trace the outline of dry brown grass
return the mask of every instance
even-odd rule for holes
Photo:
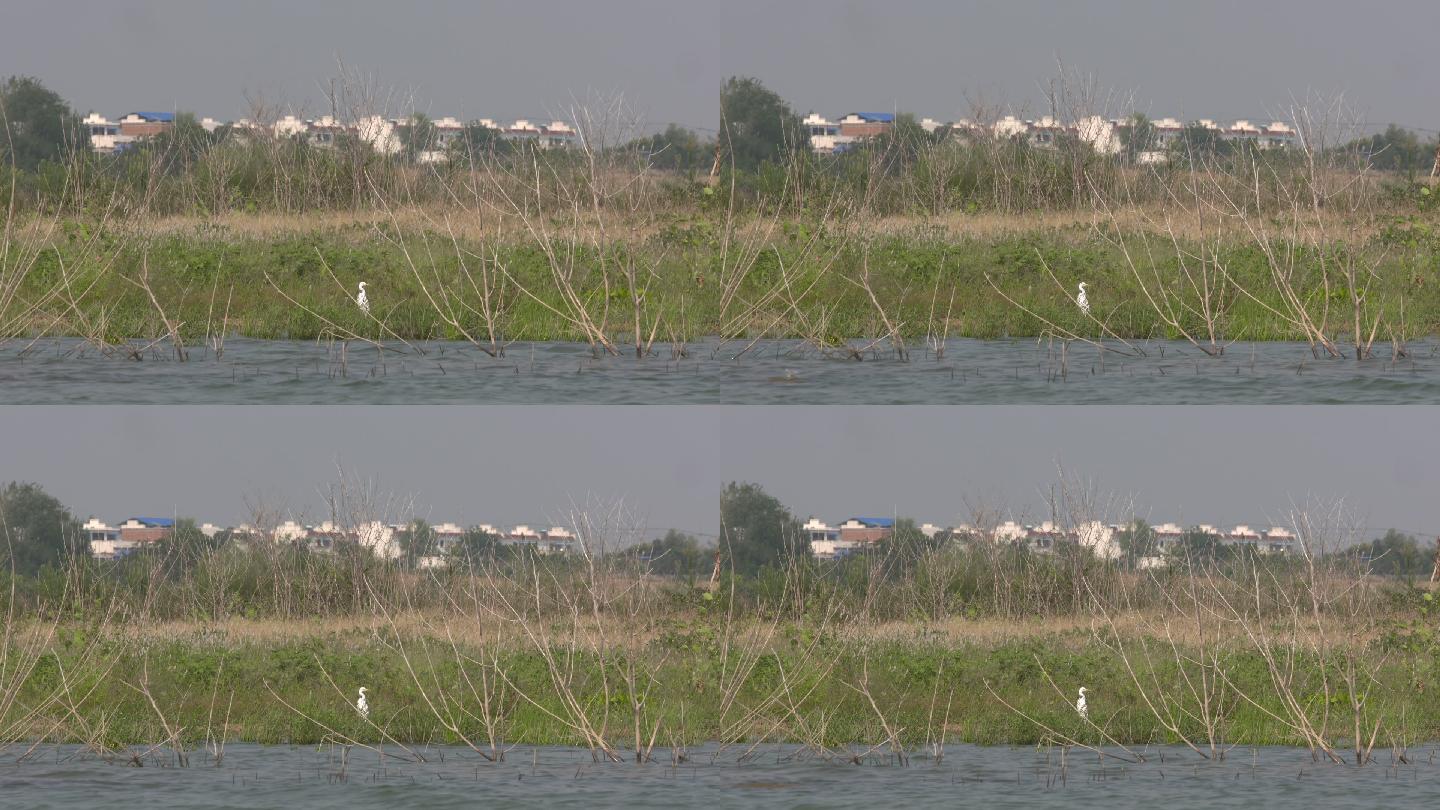
[[[367,211],[316,212],[297,215],[228,213],[212,217],[176,216],[129,220],[117,226],[118,232],[133,236],[199,238],[232,242],[273,240],[317,234],[353,233],[358,238],[369,239],[374,228],[399,228],[404,233],[453,230],[454,236],[467,241],[528,242],[530,237],[521,221],[489,211],[413,206],[385,212]],[[1124,232],[1167,236],[1167,227],[1183,240],[1217,240],[1239,245],[1247,243],[1252,235],[1240,221],[1207,219],[1203,228],[1194,216],[1181,208],[1131,207],[1116,209],[1113,223],[1106,215],[1090,210],[1043,211],[1019,214],[951,212],[940,216],[909,215],[880,218],[866,224],[872,236],[988,241],[1036,235],[1079,240],[1087,240],[1096,229],[1112,230],[1118,225]],[[1361,244],[1378,234],[1388,221],[1378,216],[1357,216],[1330,210],[1317,225],[1332,243]],[[641,219],[618,218],[605,226],[606,239],[641,243],[660,233],[665,223],[648,216]],[[600,229],[594,221],[584,221],[580,233],[582,241],[600,237]],[[754,226],[752,222],[737,232],[742,237]],[[569,228],[570,222],[555,222],[556,227]]]
[[[949,618],[932,624],[897,621],[867,624],[855,622],[835,626],[836,633],[849,642],[918,642],[987,647],[1034,639],[1046,639],[1080,649],[1096,634],[1110,633],[1100,617],[1078,615],[1021,620]],[[219,622],[172,621],[117,626],[116,635],[144,644],[210,639],[223,644],[263,646],[349,636],[357,638],[376,637],[392,632],[392,625],[380,616],[357,615],[308,620],[256,619],[234,618]],[[403,636],[444,638],[447,632],[460,644],[521,649],[529,644],[523,630],[513,622],[428,612],[393,613],[393,631]],[[1197,646],[1201,640],[1187,618],[1153,612],[1132,612],[1113,615],[1116,628],[1123,637],[1164,637],[1167,632],[1182,646]],[[1309,627],[1296,639],[1304,646],[1312,645],[1323,636],[1362,646],[1373,640],[1375,633],[1352,637],[1350,628],[1338,617],[1326,622],[1323,633]],[[598,633],[592,620],[582,617],[579,622],[580,642],[587,646],[611,635],[624,620],[615,618],[608,633]],[[645,641],[656,641],[684,620],[673,616],[671,621],[655,621],[638,630]],[[737,622],[742,628],[737,638],[761,637],[770,624],[748,618]],[[1246,639],[1238,627],[1223,642],[1245,643]],[[562,634],[567,634],[576,626],[566,617]],[[638,629],[626,624],[627,636]],[[776,643],[789,643],[777,636]]]

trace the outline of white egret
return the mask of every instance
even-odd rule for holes
[[[1076,302],[1078,307],[1082,313],[1088,316],[1091,310],[1086,291],[1086,282],[1081,282],[1078,286],[1079,290],[1076,298]]]
[[[356,300],[357,305],[362,312],[366,314],[370,314],[370,307],[366,291],[367,282],[361,281],[358,286],[358,294]]]
[[[1079,696],[1075,706],[1077,712],[1082,719],[1088,720],[1088,706],[1086,696],[1086,687],[1079,687]]]
[[[357,711],[363,719],[368,719],[369,709],[366,693],[367,687],[360,687],[358,700],[355,705]]]

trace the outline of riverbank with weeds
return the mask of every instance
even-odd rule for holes
[[[160,344],[183,355],[200,346],[222,347],[225,337],[373,341],[404,349],[404,341],[463,340],[497,353],[515,341],[579,341],[606,353],[668,354],[703,336],[741,341],[793,337],[844,357],[847,342],[870,339],[903,355],[949,337],[1099,340],[1187,339],[1215,351],[1234,341],[1303,340],[1384,345],[1386,356],[1440,329],[1440,245],[1427,225],[1364,224],[1364,235],[1315,245],[1299,240],[1257,244],[1237,228],[1213,239],[1160,232],[1162,213],[1126,214],[1115,228],[1094,217],[1029,217],[894,221],[860,232],[854,224],[790,218],[732,227],[709,215],[678,215],[559,246],[526,241],[513,228],[436,212],[410,211],[394,217],[311,217],[291,222],[230,216],[216,222],[168,220],[151,229],[98,233],[67,220],[36,245],[27,271],[17,276],[3,328],[7,337],[78,336],[123,355],[127,343]],[[1336,282],[1336,266],[1358,265],[1364,275],[1358,341],[1350,291]],[[371,313],[362,312],[353,300],[359,281],[366,281]],[[1074,300],[1078,283],[1085,281],[1092,314],[1081,313]]]
[[[726,655],[726,632],[714,622],[692,615],[653,629],[641,649],[595,652],[558,646],[542,651],[520,643],[484,644],[494,627],[413,617],[402,633],[382,625],[235,621],[159,632],[106,632],[92,639],[83,625],[64,625],[39,657],[1,725],[20,738],[86,743],[99,753],[171,738],[190,751],[220,741],[309,744],[325,742],[473,745],[486,752],[516,745],[582,745],[604,739],[621,756],[655,757],[655,751],[719,740],[740,748],[762,741],[808,744],[823,754],[857,743],[877,744],[884,752],[921,750],[937,742],[1030,745],[1044,742],[1133,747],[1180,742],[1146,706],[1156,690],[1169,693],[1177,729],[1187,738],[1205,737],[1200,708],[1179,697],[1187,688],[1185,659],[1196,660],[1203,648],[1181,646],[1182,661],[1155,661],[1136,684],[1111,647],[1083,626],[1059,633],[1037,625],[989,628],[977,638],[914,626],[880,632],[797,623],[747,626],[736,633],[765,643]],[[1409,661],[1372,649],[1363,656],[1381,685],[1367,703],[1364,748],[1400,746],[1440,737],[1440,713],[1423,689],[1440,675],[1437,661]],[[1304,745],[1284,719],[1263,655],[1236,647],[1224,656],[1230,684],[1217,695],[1220,745]],[[1288,675],[1316,717],[1328,713],[1333,732],[1351,725],[1338,696],[1322,702],[1321,682],[1337,676],[1306,657]],[[1127,647],[1169,648],[1167,640],[1139,633],[1120,637]],[[1079,685],[1088,686],[1090,722],[1078,717],[1072,704]],[[57,689],[67,693],[44,711],[15,726],[27,707],[43,706]],[[369,719],[355,713],[355,691],[368,686]],[[86,661],[85,650],[105,649],[105,666]],[[632,684],[626,678],[631,665],[644,674]],[[1371,741],[1372,721],[1387,734]],[[584,730],[576,727],[577,712],[587,717]]]
[[[498,758],[513,745],[582,745],[598,760],[645,760],[707,742],[738,751],[766,743],[791,743],[822,757],[854,757],[856,745],[900,760],[942,743],[1057,745],[1140,762],[1145,745],[1182,745],[1200,758],[1223,758],[1234,745],[1304,746],[1319,760],[1359,765],[1440,736],[1440,711],[1429,697],[1440,677],[1436,592],[1369,575],[1347,554],[1280,561],[1246,555],[1148,573],[1096,561],[1077,548],[1057,557],[1013,557],[941,548],[835,566],[794,563],[750,578],[720,577],[696,584],[648,573],[625,554],[566,561],[516,557],[442,575],[408,572],[354,557],[211,552],[199,559],[142,560],[48,575],[11,594],[0,652],[0,744],[77,743],[108,759],[147,745],[184,753],[233,741],[360,746],[462,745],[483,758]],[[1088,715],[1074,709],[1079,687],[1088,688]],[[354,708],[359,687],[367,687],[368,717]]]

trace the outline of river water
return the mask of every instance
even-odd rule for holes
[[[0,344],[0,404],[432,404],[459,403],[630,404],[675,403],[758,404],[1179,404],[1440,403],[1440,340],[1410,343],[1406,357],[1392,358],[1389,346],[1369,361],[1319,359],[1304,343],[1236,343],[1217,359],[1181,342],[1147,342],[1126,346],[1025,340],[949,340],[940,358],[930,349],[914,348],[904,363],[889,348],[871,347],[858,360],[825,353],[797,341],[727,342],[708,340],[690,344],[683,358],[664,346],[648,357],[597,357],[582,343],[518,343],[496,359],[467,344],[434,342],[392,346],[230,339],[221,358],[202,348],[191,349],[190,362],[176,362],[164,346],[154,346],[133,360],[68,339]]]
[[[1059,807],[1155,808],[1265,807],[1269,810],[1326,807],[1435,807],[1440,800],[1440,769],[1434,745],[1410,749],[1411,765],[1394,762],[1393,751],[1381,752],[1364,768],[1317,763],[1304,748],[1234,748],[1222,762],[1209,762],[1180,747],[1143,749],[1147,761],[1132,764],[1073,749],[1063,760],[1059,749],[948,746],[942,761],[916,755],[902,768],[889,754],[873,753],[856,764],[813,757],[792,746],[766,745],[741,761],[742,749],[693,748],[688,763],[673,765],[671,751],[658,752],[652,764],[596,763],[587,750],[558,747],[514,747],[503,762],[490,763],[464,748],[424,748],[422,763],[391,747],[397,758],[367,750],[231,744],[218,767],[204,753],[192,753],[185,769],[167,752],[151,753],[140,767],[104,762],[72,746],[46,747],[17,763],[18,748],[0,758],[0,807],[35,808],[124,807],[169,808],[305,808],[474,807],[854,807],[859,808],[964,805],[992,808]]]

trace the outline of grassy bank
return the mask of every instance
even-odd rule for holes
[[[710,581],[658,574],[627,553],[577,558],[504,557],[429,574],[374,560],[357,548],[333,553],[231,549],[74,566],[17,580],[4,615],[0,699],[0,743],[36,739],[81,742],[107,757],[129,746],[199,747],[220,741],[466,744],[491,754],[509,744],[578,744],[615,760],[708,740],[742,748],[756,741],[789,741],[829,756],[845,745],[876,745],[898,754],[939,741],[1132,747],[1149,743],[1183,743],[1210,757],[1232,744],[1300,744],[1336,761],[1368,762],[1372,751],[1440,737],[1440,710],[1428,696],[1440,679],[1440,611],[1433,591],[1376,575],[1350,553],[1282,559],[1252,555],[1175,561],[1169,569],[1144,571],[1073,548],[1029,554],[981,545],[896,549],[837,565],[794,560]],[[352,708],[358,687],[368,687],[369,719]],[[1089,718],[1072,708],[1080,685],[1089,688]]]
[[[473,641],[494,631],[483,623],[417,621],[398,633],[383,624],[333,630],[320,623],[229,623],[213,626],[148,628],[100,640],[120,650],[103,671],[88,671],[79,651],[89,648],[83,627],[66,626],[33,669],[9,719],[65,683],[78,703],[54,707],[30,722],[29,735],[76,738],[109,749],[162,740],[178,727],[187,749],[224,737],[234,741],[316,743],[326,739],[489,744],[491,730],[503,744],[589,744],[591,740],[573,726],[572,699],[587,714],[594,733],[623,749],[634,745],[636,721],[626,671],[634,663],[643,670],[640,745],[663,748],[709,741],[787,740],[827,748],[886,741],[893,734],[909,749],[937,741],[1026,744],[1069,739],[1098,746],[1108,736],[1125,745],[1179,742],[1146,706],[1158,690],[1170,691],[1179,730],[1192,740],[1205,738],[1204,709],[1184,700],[1186,667],[1169,658],[1166,640],[1137,634],[1121,637],[1132,651],[1143,643],[1167,650],[1134,681],[1112,647],[1083,627],[1056,633],[1039,624],[1010,623],[974,638],[964,627],[819,628],[808,624],[751,625],[733,634],[712,617],[691,613],[666,621],[640,649],[569,654],[562,645],[549,652],[563,663],[565,688],[559,688],[546,654],[523,645],[490,646]],[[1378,647],[1370,652],[1380,682],[1396,688],[1374,691],[1366,707],[1366,729],[1375,721],[1394,739],[1423,740],[1440,737],[1440,711],[1423,689],[1440,675],[1440,659],[1389,656]],[[1306,745],[1286,723],[1262,655],[1237,645],[1223,656],[1234,690],[1223,702],[1221,743]],[[1295,661],[1294,685],[1316,717],[1327,714],[1331,730],[1352,727],[1346,699],[1323,700],[1325,678],[1336,679],[1311,656]],[[1078,685],[1088,686],[1092,724],[1079,719],[1072,707]],[[367,722],[351,708],[358,685],[368,686],[372,715]],[[751,654],[723,648],[741,637],[766,639]],[[1200,661],[1206,650],[1191,646],[1181,651]],[[489,672],[488,693],[479,681]]]
[[[509,341],[588,341],[630,351],[709,336],[800,338],[825,348],[854,340],[898,335],[907,345],[935,337],[1181,338],[1188,333],[1205,343],[1235,340],[1303,340],[1311,336],[1297,308],[1337,339],[1356,332],[1351,290],[1337,280],[1337,267],[1362,267],[1360,337],[1402,341],[1440,330],[1440,243],[1427,223],[1396,218],[1335,227],[1335,241],[1322,244],[1286,239],[1260,245],[1237,228],[1217,236],[1156,231],[1162,212],[1138,212],[1112,223],[1085,216],[894,219],[869,225],[795,218],[728,225],[721,215],[699,211],[652,218],[628,227],[545,244],[528,238],[518,224],[432,211],[389,217],[225,218],[215,221],[173,220],[98,234],[76,222],[64,222],[46,237],[19,283],[7,324],[10,335],[77,334],[103,345],[165,337],[173,330],[189,346],[227,333],[255,338],[413,340],[433,338],[475,341],[491,348]],[[1080,313],[1073,300],[1078,282],[1087,282],[1093,317]],[[372,314],[362,313],[353,302],[357,283],[366,280]],[[1285,284],[1276,283],[1276,261],[1285,263]]]
[[[0,338],[68,334],[137,359],[120,344],[164,340],[184,359],[187,346],[224,336],[399,342],[428,338],[461,339],[496,354],[510,341],[580,341],[612,354],[677,354],[693,338],[796,338],[841,356],[860,356],[846,343],[875,339],[903,358],[911,347],[949,337],[1053,337],[1066,340],[1180,338],[1211,354],[1235,340],[1305,340],[1331,357],[1401,356],[1407,340],[1440,332],[1440,210],[1432,180],[1377,170],[1366,142],[1307,136],[1287,150],[1224,145],[1174,152],[1161,164],[1140,164],[1132,153],[1100,154],[1080,140],[1044,146],[982,133],[936,138],[915,127],[835,156],[783,149],[715,165],[709,149],[675,165],[664,143],[622,137],[591,120],[573,149],[483,149],[424,164],[412,155],[378,155],[361,141],[332,149],[286,139],[212,138],[195,125],[187,138],[158,138],[128,156],[85,156],[13,174],[0,247]],[[367,282],[370,313],[356,306],[356,286]],[[1080,282],[1088,284],[1089,312],[1076,305]]]

